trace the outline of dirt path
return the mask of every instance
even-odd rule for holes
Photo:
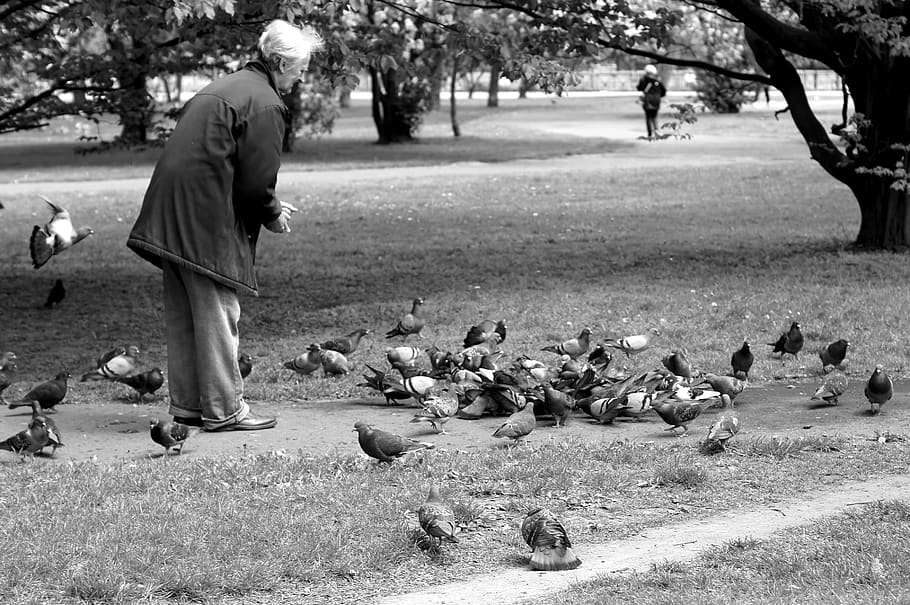
[[[577,570],[563,572],[532,572],[525,568],[472,577],[467,581],[438,586],[423,591],[389,597],[376,601],[375,605],[471,605],[479,603],[519,603],[565,589],[574,583],[592,580],[601,575],[635,570],[646,571],[651,563],[692,559],[709,546],[718,545],[738,537],[767,538],[776,532],[810,523],[843,511],[849,506],[868,503],[881,499],[910,500],[910,475],[901,475],[865,482],[850,483],[808,498],[751,509],[733,511],[702,520],[647,530],[638,538],[597,545],[577,545],[573,549],[584,563]]]

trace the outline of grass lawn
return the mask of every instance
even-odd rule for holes
[[[242,347],[257,358],[255,378],[245,386],[250,398],[269,401],[361,397],[362,362],[385,368],[382,338],[363,351],[351,376],[292,380],[281,364],[314,343],[361,326],[382,333],[393,325],[415,296],[425,297],[428,320],[422,345],[456,350],[469,326],[486,317],[508,321],[507,354],[541,356],[539,349],[591,325],[596,340],[661,328],[656,348],[628,363],[635,368],[653,365],[672,347],[686,347],[695,366],[725,374],[731,353],[746,338],[756,346],[755,383],[819,379],[818,347],[842,336],[851,341],[848,375],[861,382],[879,362],[896,378],[907,378],[910,271],[903,255],[851,252],[846,248],[858,225],[858,209],[847,191],[810,162],[790,123],[757,112],[736,116],[704,116],[694,128],[694,142],[641,143],[623,133],[637,132],[640,112],[628,98],[511,105],[492,112],[475,106],[464,110],[466,138],[455,142],[445,134],[445,116],[431,115],[420,145],[377,148],[362,107],[340,122],[332,139],[306,144],[285,163],[289,172],[383,167],[369,180],[356,171],[333,182],[299,173],[280,194],[303,208],[287,237],[263,236],[259,254],[261,297],[243,299]],[[264,590],[306,595],[305,602],[346,602],[525,563],[525,549],[516,530],[521,511],[538,502],[564,512],[576,541],[605,541],[668,521],[667,511],[683,506],[694,515],[781,498],[852,478],[906,472],[907,442],[878,443],[843,426],[824,437],[775,446],[757,438],[734,443],[739,453],[703,458],[693,440],[659,444],[616,440],[614,432],[597,441],[562,440],[523,447],[437,450],[406,464],[381,467],[360,458],[307,451],[252,454],[238,458],[69,463],[62,458],[19,465],[11,455],[2,457],[0,547],[14,555],[0,560],[0,593],[8,603],[177,601],[244,602]],[[48,219],[38,191],[0,192],[0,250],[2,257],[0,349],[18,353],[23,382],[44,380],[64,367],[76,374],[114,344],[136,343],[150,363],[165,363],[159,274],[124,248],[142,195],[81,182],[54,198],[97,233],[36,272],[28,263],[27,240],[32,226]],[[148,177],[155,153],[76,156],[69,148],[26,138],[0,145],[0,182]],[[453,501],[466,538],[438,554],[423,552],[413,544],[414,515],[432,481]],[[802,322],[807,346],[799,361],[770,359],[767,346],[795,319]],[[67,282],[67,300],[51,312],[40,307],[57,277]],[[892,405],[895,435],[906,431],[898,398]],[[525,171],[503,161],[514,158],[546,160]],[[498,163],[459,170],[451,164],[474,159]],[[588,127],[604,135],[578,137],[570,132]],[[92,391],[82,391],[79,400],[91,404]]]

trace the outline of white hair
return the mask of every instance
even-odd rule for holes
[[[323,40],[315,30],[309,26],[297,27],[284,20],[273,20],[265,28],[259,39],[258,48],[263,58],[267,60],[274,56],[282,58],[294,63],[301,63],[309,60],[312,53],[321,49],[323,45]]]
[[[653,65],[649,64],[644,67],[644,71],[649,74],[654,75],[656,75],[658,72],[657,68]]]

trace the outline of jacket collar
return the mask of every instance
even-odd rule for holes
[[[279,90],[278,92],[277,86],[272,73],[265,62],[257,59],[249,62],[242,68],[263,74],[266,78],[270,86],[280,98],[282,96]]]

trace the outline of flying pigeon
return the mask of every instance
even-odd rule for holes
[[[438,434],[447,434],[444,425],[449,419],[457,414],[458,410],[458,401],[457,397],[449,393],[448,389],[437,395],[431,395],[423,399],[420,403],[421,409],[416,412],[410,423],[428,422]]]
[[[165,448],[165,457],[173,450],[176,454],[181,454],[186,441],[194,434],[199,431],[180,423],[168,420],[161,420],[153,417],[150,421],[150,436],[153,441]]]
[[[731,357],[731,364],[733,372],[733,376],[742,380],[746,380],[753,364],[754,360],[754,356],[750,349],[750,346],[747,340],[744,340],[740,348],[733,353]]]
[[[52,202],[48,198],[41,196],[53,211],[53,216],[43,228],[35,224],[30,239],[30,254],[34,268],[38,269],[49,261],[52,256],[59,254],[95,232],[89,227],[74,228],[68,211]]]
[[[360,328],[347,334],[325,342],[321,345],[323,349],[336,351],[344,355],[350,355],[356,351],[359,345],[361,338],[371,334],[371,329]]]
[[[66,291],[62,279],[57,278],[55,281],[47,296],[46,300],[43,306],[47,309],[51,309],[56,304],[62,302],[65,297]]]
[[[526,543],[532,548],[530,567],[535,570],[544,571],[571,570],[581,566],[581,561],[571,550],[572,545],[564,526],[556,515],[547,508],[537,508],[528,513],[521,526],[521,534]]]
[[[19,400],[8,403],[8,408],[13,409],[19,407],[27,406],[31,407],[33,402],[38,402],[41,408],[49,412],[64,399],[67,393],[67,381],[70,376],[69,372],[63,371],[56,375],[54,379],[39,384],[33,388],[24,396]]]
[[[425,322],[421,314],[421,307],[424,303],[423,298],[418,297],[413,300],[411,311],[399,319],[395,327],[388,331],[385,336],[388,339],[398,336],[403,336],[405,340],[409,335],[414,334],[420,337],[420,333],[424,326]]]
[[[319,369],[322,365],[321,355],[322,349],[319,344],[314,343],[309,345],[306,352],[299,355],[289,361],[284,362],[283,367],[302,375],[308,375]]]
[[[846,339],[840,339],[827,345],[818,352],[823,366],[823,371],[827,372],[833,369],[845,370],[846,366],[844,362],[848,347],[850,344]]]
[[[717,451],[726,449],[726,442],[739,432],[739,419],[734,415],[729,413],[725,413],[718,417],[715,421],[709,428],[707,436],[701,447],[703,453],[712,453]]]
[[[486,343],[495,338],[498,345],[506,340],[507,327],[503,319],[496,322],[489,320],[484,320],[469,329],[464,339],[463,346],[466,349],[473,346]],[[492,336],[496,333],[497,337]]]
[[[796,359],[804,344],[804,338],[801,332],[801,327],[798,322],[793,321],[788,331],[782,333],[778,340],[773,343],[766,343],[773,347],[772,354],[776,353],[780,353],[780,359],[783,360],[785,354],[793,355]]]
[[[252,357],[248,354],[244,352],[240,352],[238,356],[238,367],[240,372],[241,378],[245,379],[249,376],[252,371],[253,367],[253,361]]]
[[[117,377],[112,380],[132,387],[138,394],[140,404],[143,400],[145,394],[154,394],[163,384],[164,380],[164,374],[160,368],[156,367],[146,371],[127,376]]]
[[[543,351],[555,353],[559,355],[568,355],[571,359],[576,359],[587,352],[590,346],[590,338],[592,331],[590,328],[584,327],[577,337],[569,339],[560,343],[546,346],[541,349]]]
[[[138,347],[131,345],[126,348],[124,353],[117,354],[104,362],[94,369],[82,375],[80,382],[102,380],[114,380],[119,377],[131,376],[136,370],[137,358],[140,353]]]
[[[324,374],[324,376],[338,376],[348,374],[352,368],[352,364],[343,354],[333,350],[322,350],[320,353],[320,359]]]
[[[842,371],[833,370],[826,378],[822,385],[818,387],[811,398],[811,400],[821,400],[831,405],[838,405],[838,399],[846,390],[848,383],[847,377]]]
[[[662,359],[663,366],[675,375],[682,377],[688,380],[692,380],[692,375],[690,363],[684,350],[674,350]]]
[[[493,433],[493,437],[500,438],[510,438],[514,444],[532,432],[536,425],[536,417],[534,413],[534,405],[528,403],[523,396],[517,395],[525,404],[510,415],[502,425]]]
[[[865,385],[864,393],[871,406],[871,411],[873,415],[879,413],[881,406],[892,398],[893,394],[893,382],[889,375],[883,371],[883,365],[877,364],[872,374]]]
[[[435,444],[431,443],[421,442],[394,434],[384,430],[375,428],[361,420],[354,424],[354,431],[358,432],[358,441],[362,450],[369,456],[383,462],[391,462],[407,453],[422,450],[435,448]]]
[[[438,539],[437,548],[444,540],[455,543],[459,542],[456,536],[458,529],[455,522],[455,516],[451,507],[442,500],[437,486],[433,485],[429,489],[427,500],[417,510],[418,518],[421,528],[432,538]]]
[[[604,346],[615,348],[624,352],[628,358],[640,353],[650,348],[651,342],[654,337],[660,336],[660,331],[656,328],[651,327],[646,333],[632,336],[624,337],[617,340],[611,339],[604,340]]]

